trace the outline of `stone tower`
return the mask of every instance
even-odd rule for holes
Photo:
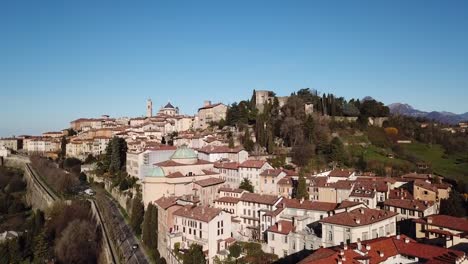
[[[151,99],[149,99],[147,100],[146,109],[146,116],[148,117],[152,117],[153,113],[152,107],[152,103]]]

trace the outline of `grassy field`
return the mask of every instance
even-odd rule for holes
[[[411,153],[423,161],[427,163],[432,167],[433,173],[441,175],[448,178],[456,179],[460,179],[464,178],[466,182],[468,178],[468,153],[461,155],[444,155],[444,149],[439,145],[429,145],[418,143],[414,143],[403,146],[407,152]]]

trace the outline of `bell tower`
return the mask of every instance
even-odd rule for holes
[[[152,107],[152,103],[151,99],[149,99],[147,100],[146,109],[146,116],[148,117],[152,117],[153,113]]]

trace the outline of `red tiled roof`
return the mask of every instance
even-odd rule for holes
[[[219,192],[226,192],[239,193],[246,192],[245,190],[238,188],[235,189],[227,187],[221,187],[223,188],[219,188]]]
[[[187,177],[180,172],[178,171],[173,173],[172,173],[166,176],[168,178],[174,178]]]
[[[356,206],[360,204],[364,204],[362,202],[358,202],[354,201],[345,200],[340,203],[340,205],[335,209],[343,209],[352,207]]]
[[[425,263],[455,263],[455,260],[464,256],[465,255],[463,252],[457,251],[435,246],[418,243],[410,239],[408,243],[406,243],[405,239],[395,239],[394,237],[393,241],[397,249],[400,254],[408,256],[417,257],[421,260],[421,259],[431,261]]]
[[[333,170],[327,175],[330,177],[346,177],[346,178],[350,176],[355,171],[350,170],[336,169],[334,170]]]
[[[397,213],[383,210],[379,210],[366,208],[360,208],[347,212],[339,213],[329,217],[323,219],[319,222],[323,223],[355,227],[360,226],[368,225],[374,223],[393,217],[397,215]]]
[[[412,200],[413,198],[413,196],[408,190],[400,188],[401,189],[394,189],[389,191],[388,199],[400,199],[402,198]]]
[[[427,217],[427,221],[432,221],[430,225],[442,227],[450,229],[464,232],[468,232],[468,220],[463,218],[461,218],[445,215],[432,215]]]
[[[268,169],[266,170],[261,173],[260,172],[260,176],[271,176],[276,177],[280,175],[283,171],[280,169]]]
[[[337,207],[336,203],[323,202],[306,200],[302,201],[297,199],[289,199],[285,198],[276,206],[280,208],[282,207],[300,209],[308,210],[325,211],[332,211]]]
[[[269,232],[271,232],[280,234],[287,235],[290,233],[295,231],[295,227],[293,225],[291,221],[288,221],[282,220],[280,221],[279,221],[275,224],[271,226],[266,230]]]
[[[219,202],[231,203],[235,204],[238,203],[240,199],[238,198],[226,196],[222,197],[214,201]]]
[[[153,202],[155,203],[163,209],[165,210],[166,209],[172,206],[177,204],[176,202],[178,199],[179,198],[175,196],[171,196],[169,197],[162,197],[158,199],[155,201]]]
[[[212,104],[199,108],[199,111],[204,109],[208,109],[213,108],[220,105],[224,105],[221,103],[215,103],[217,104]]]
[[[266,162],[267,161],[259,160],[247,160],[245,161],[239,165],[239,167],[246,168],[255,168],[260,169]]]
[[[389,199],[384,202],[384,205],[389,206],[401,208],[411,210],[422,212],[426,210],[426,209],[434,204],[433,202],[429,202],[418,200],[397,199]]]
[[[331,183],[330,182],[329,187],[337,189],[346,190],[350,190],[353,186],[355,183],[354,181],[344,180],[340,180],[334,183]]]
[[[210,178],[205,179],[196,181],[194,183],[201,186],[202,187],[207,187],[209,186],[223,184],[225,181],[222,179],[210,177]]]
[[[437,192],[437,187],[423,180],[415,180],[414,182],[414,186],[415,186],[428,190],[435,192]]]
[[[185,206],[179,209],[173,213],[175,216],[178,216],[192,219],[208,223],[210,221],[218,215],[222,213],[222,210],[217,208],[210,207],[204,206],[193,206],[189,205],[191,206]]]
[[[292,177],[290,176],[286,176],[284,177],[277,182],[278,185],[287,185],[292,186]]]
[[[242,201],[257,203],[262,204],[270,205],[274,205],[280,198],[276,196],[272,195],[266,195],[254,193],[243,193],[240,199]]]
[[[237,170],[239,166],[239,163],[235,162],[218,162],[214,164],[215,169],[216,168],[223,169]]]

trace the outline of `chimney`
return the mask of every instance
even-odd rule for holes
[[[408,244],[410,242],[409,238],[405,238],[405,244]]]
[[[358,237],[357,242],[357,248],[360,252],[362,250],[362,246],[361,241]]]
[[[304,200],[304,198],[301,198],[300,203],[301,204],[303,204]]]
[[[432,224],[432,217],[428,217],[427,219],[427,223],[430,224]]]
[[[282,224],[280,221],[278,224],[278,231],[281,232],[282,232]]]
[[[344,244],[344,247],[343,247],[345,251],[348,250],[348,245],[346,244]]]
[[[370,244],[366,245],[366,250],[369,251],[371,250],[371,246],[369,245]]]
[[[382,259],[384,257],[384,253],[382,252],[381,251],[379,255]]]
[[[360,219],[355,219],[356,224],[360,224]]]
[[[400,235],[397,235],[396,238],[398,240],[401,238]]]
[[[344,254],[344,250],[340,250],[340,256],[343,256]]]
[[[211,101],[207,100],[205,100],[204,103],[204,107],[211,105]]]

